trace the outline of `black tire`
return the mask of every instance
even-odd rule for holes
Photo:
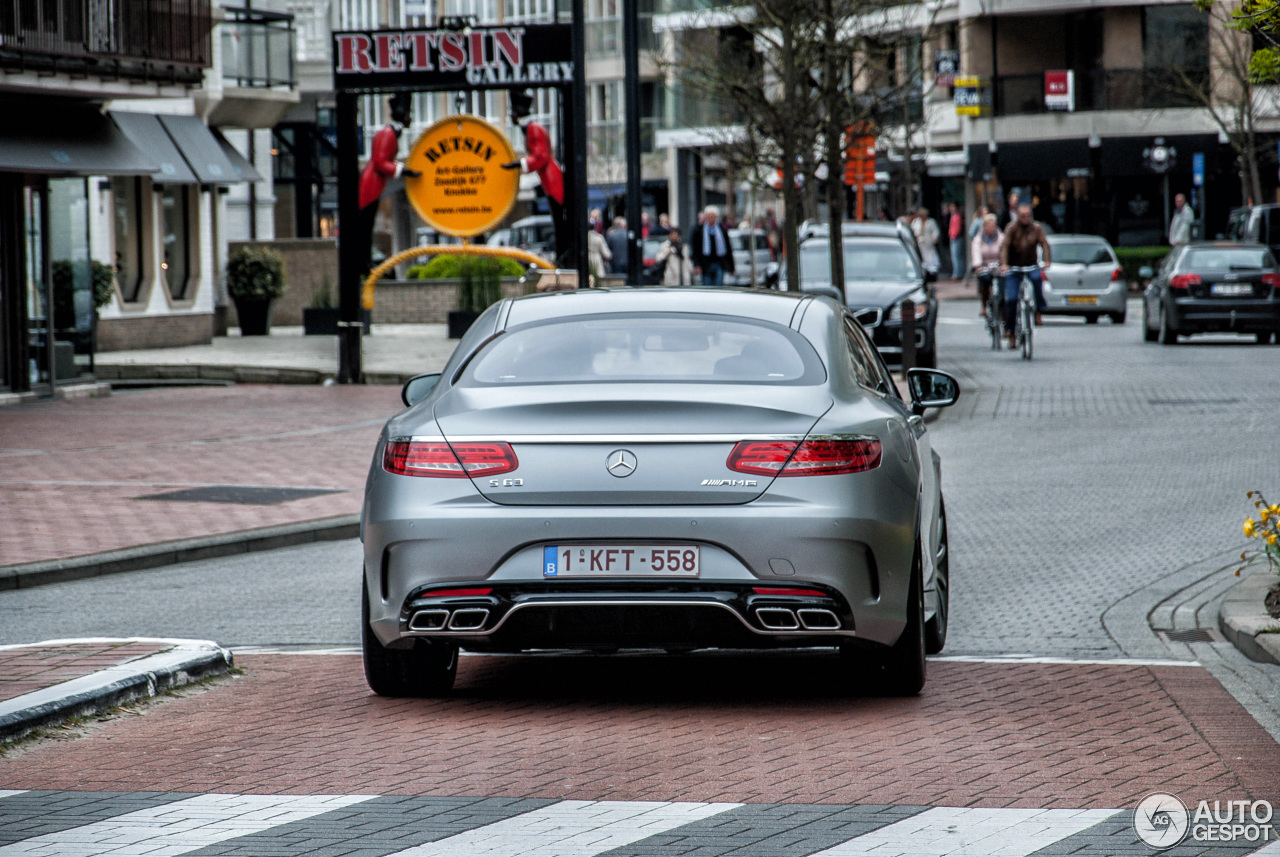
[[[945,504],[943,504],[940,515],[940,532],[939,547],[935,561],[935,590],[937,594],[937,604],[934,617],[927,621],[925,627],[925,650],[927,654],[939,654],[943,649],[946,642],[949,617],[949,594],[950,590],[949,565],[949,541],[946,521]]]
[[[384,647],[373,633],[369,623],[369,600],[367,588],[362,581],[362,649],[365,674],[368,685],[377,695],[389,697],[435,697],[447,695],[451,689],[455,680],[458,658],[457,646],[446,643],[416,639],[411,649],[391,649]]]
[[[910,697],[920,694],[926,679],[926,651],[922,575],[919,544],[917,544],[909,585],[907,605],[907,621],[899,640],[891,647],[875,646],[857,641],[841,646],[841,657],[849,676],[879,695]]]
[[[1099,314],[1088,314],[1084,316],[1085,324],[1097,324],[1099,319]]]
[[[1029,309],[1024,308],[1022,321],[1023,329],[1021,335],[1021,351],[1023,360],[1031,360],[1033,351],[1032,341],[1034,324],[1032,314]]]
[[[1143,319],[1142,323],[1143,329],[1143,340],[1146,342],[1156,342],[1158,338],[1158,332],[1150,327],[1149,320],[1149,313],[1144,298],[1143,309]]]
[[[1178,335],[1175,329],[1170,328],[1167,310],[1162,306],[1160,310],[1159,323],[1159,342],[1164,345],[1176,345],[1178,342]]]
[[[1125,310],[1120,312],[1110,313],[1108,315],[1111,323],[1118,325],[1123,325],[1126,323],[1127,313]]]

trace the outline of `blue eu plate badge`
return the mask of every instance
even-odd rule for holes
[[[558,546],[546,546],[544,549],[544,577],[556,577],[558,571],[557,562]]]

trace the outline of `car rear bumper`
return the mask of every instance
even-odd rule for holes
[[[367,495],[362,531],[371,625],[382,644],[392,646],[416,636],[447,637],[474,649],[641,645],[646,637],[635,629],[650,628],[649,645],[822,645],[811,640],[855,636],[889,645],[897,639],[906,620],[907,587],[916,537],[916,496],[885,476],[884,468],[855,476],[794,479],[778,495],[739,505],[586,507],[502,506],[460,490],[456,500],[426,504],[411,500],[413,478],[374,474],[375,483],[387,481]],[[701,574],[695,579],[640,575],[593,578],[543,576],[544,547],[576,543],[693,544],[700,546]],[[828,609],[840,618],[839,627],[804,629],[768,628],[755,613],[754,586],[817,587],[831,596],[789,608]],[[446,584],[451,588],[483,586],[493,591],[473,607],[490,611],[478,625],[453,620],[454,605],[418,604],[421,593]],[[425,609],[446,609],[443,627],[413,617]],[[579,626],[600,627],[583,636],[564,630]],[[678,634],[684,617],[699,632]],[[811,499],[785,495],[787,489],[804,490]]]
[[[1175,298],[1170,316],[1170,324],[1181,333],[1196,332],[1268,332],[1280,330],[1280,302],[1274,299],[1186,298]]]
[[[1046,306],[1043,312],[1047,314],[1062,315],[1089,315],[1099,313],[1119,313],[1125,311],[1128,294],[1126,283],[1114,282],[1105,289],[1059,288],[1052,285],[1051,281],[1046,281],[1043,290]]]

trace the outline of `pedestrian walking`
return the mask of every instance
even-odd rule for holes
[[[702,222],[692,231],[690,239],[693,273],[702,275],[702,284],[718,286],[723,285],[725,274],[735,274],[734,259],[730,242],[726,230],[719,221],[719,210],[714,206],[707,206],[702,215]]]
[[[611,255],[612,261],[610,267],[611,272],[616,275],[628,276],[628,241],[626,220],[622,217],[615,217],[611,227],[605,236]]]
[[[594,229],[589,229],[587,233],[589,270],[594,281],[606,275],[606,263],[612,259],[612,254],[603,235]]]
[[[657,222],[651,226],[648,237],[659,238],[665,237],[673,227],[671,225],[668,214],[664,212],[658,215]]]
[[[950,211],[948,229],[949,248],[951,256],[951,275],[953,279],[960,280],[965,277],[965,255],[964,226],[960,206],[954,202],[949,205]]]
[[[1180,193],[1175,196],[1175,212],[1171,220],[1169,231],[1169,242],[1173,246],[1189,243],[1191,239],[1191,231],[1195,218],[1195,212],[1187,202],[1186,197]]]
[[[659,247],[655,254],[655,264],[662,271],[660,281],[663,286],[692,285],[693,267],[689,257],[688,248],[682,244],[679,229],[672,226],[666,239]]]
[[[936,275],[940,268],[940,257],[938,251],[938,245],[940,238],[940,231],[936,222],[930,216],[927,208],[922,207],[917,210],[911,225],[921,252],[921,259],[926,271]]]

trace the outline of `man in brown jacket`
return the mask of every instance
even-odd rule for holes
[[[1003,244],[1000,251],[1001,272],[1005,274],[1004,287],[1005,321],[1011,344],[1013,341],[1020,286],[1024,275],[1032,282],[1036,306],[1034,322],[1037,327],[1042,323],[1041,311],[1046,307],[1042,291],[1042,271],[1049,268],[1051,261],[1051,249],[1045,233],[1041,225],[1032,219],[1031,205],[1024,203],[1018,206],[1016,218],[1005,229]],[[1009,268],[1029,268],[1029,271],[1010,271]],[[1037,248],[1042,249],[1042,260],[1037,260]]]

